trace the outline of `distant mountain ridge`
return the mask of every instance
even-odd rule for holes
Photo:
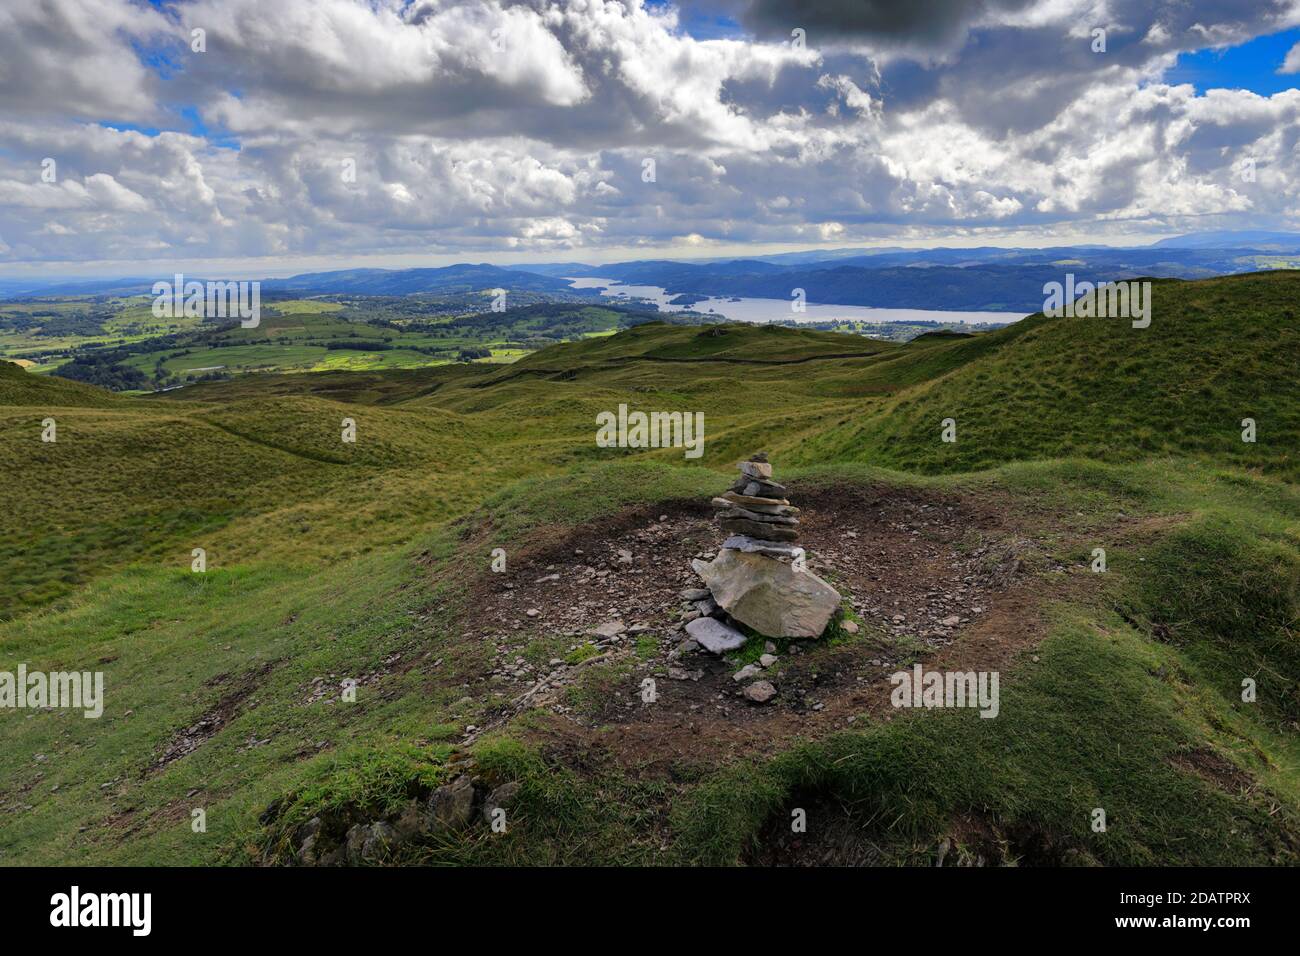
[[[545,292],[571,291],[567,281],[516,269],[508,269],[485,263],[475,264],[463,263],[449,266],[395,270],[368,268],[305,273],[285,278],[259,279],[263,293],[390,295],[469,292],[498,288]],[[160,280],[172,281],[172,273],[160,276],[23,284],[14,280],[0,286],[0,297],[79,295],[150,295],[153,283]],[[185,272],[185,280],[205,282],[215,278]]]
[[[678,260],[650,259],[595,265],[573,261],[504,267],[483,263],[394,270],[367,268],[305,273],[291,277],[260,280],[264,295],[367,295],[456,294],[497,289],[573,295],[572,277],[600,277],[627,284],[657,286],[671,295],[723,296],[788,299],[800,288],[811,303],[889,308],[977,311],[1035,311],[1041,307],[1043,286],[1072,271],[1080,280],[1109,281],[1138,277],[1198,279],[1297,264],[1286,257],[1300,256],[1300,233],[1219,231],[1180,236],[1137,247],[1082,245],[1030,249],[996,247],[908,249],[896,248],[821,250],[731,259]],[[17,280],[0,280],[0,297],[114,294],[149,294],[153,279],[133,278],[39,283],[24,288]]]
[[[476,264],[464,263],[443,267],[396,270],[366,269],[302,274],[285,279],[262,280],[262,289],[268,291],[385,295],[469,292],[495,288],[534,291],[570,291],[570,284],[562,279],[516,269],[504,268],[485,263]]]
[[[1300,251],[1300,235],[1291,233],[1260,231],[1213,231],[1168,238],[1154,243],[1154,247],[1177,248],[1228,248],[1249,246],[1255,248],[1267,248],[1294,253]]]
[[[664,261],[619,263],[601,267],[593,274],[627,284],[660,286],[670,295],[684,294],[789,299],[801,288],[809,303],[893,308],[971,311],[1038,311],[1043,305],[1043,286],[1073,272],[1079,281],[1116,281],[1141,277],[1198,279],[1256,271],[1266,267],[1264,260],[1280,255],[1276,250],[1251,248],[1143,247],[1133,249],[1056,247],[1035,250],[977,249],[908,250],[809,262],[785,267],[757,259],[698,264]]]

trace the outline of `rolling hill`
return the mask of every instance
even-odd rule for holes
[[[1134,330],[1125,320],[1054,320],[1037,316],[989,335],[954,342],[897,362],[895,374],[906,375],[910,366],[920,363],[929,380],[859,420],[826,432],[797,455],[808,460],[862,460],[922,471],[970,470],[1007,461],[1048,457],[1087,456],[1118,462],[1163,454],[1205,454],[1213,459],[1296,479],[1300,474],[1300,406],[1294,399],[1294,370],[1300,367],[1300,305],[1296,299],[1297,272],[1282,272],[1194,282],[1163,281],[1155,283],[1152,326]],[[1276,433],[1277,441],[1246,443],[1240,438],[1245,417]],[[936,443],[940,422],[950,416],[958,421],[958,442]]]
[[[460,263],[444,267],[401,269],[362,268],[298,274],[292,277],[259,279],[266,294],[366,294],[401,295],[418,293],[465,292],[497,287],[516,290],[569,291],[569,282],[531,272],[483,264]],[[7,297],[105,295],[128,296],[149,294],[158,276],[146,277],[92,278],[46,281],[11,280],[0,286],[0,293]],[[209,277],[189,276],[191,280],[207,283]]]
[[[1043,864],[1293,864],[1300,861],[1300,491],[1296,486],[1300,423],[1300,273],[1279,272],[1191,282],[1157,281],[1150,328],[1115,320],[1032,318],[996,333],[924,336],[906,345],[796,328],[649,324],[538,351],[514,364],[252,376],[147,398],[122,397],[0,365],[0,469],[8,494],[0,556],[0,667],[103,670],[108,698],[100,721],[51,710],[0,721],[0,863],[56,863],[71,850],[94,863],[303,864],[307,829],[337,843],[355,826],[393,822],[464,770],[484,789],[517,784],[507,832],[498,838],[481,826],[409,837],[378,863],[894,863]],[[727,484],[732,462],[765,448],[803,509],[812,562],[847,597],[840,622],[818,643],[774,642],[776,705],[757,709],[737,700],[730,672],[765,652],[759,637],[725,662],[682,653],[677,638],[692,557],[718,547],[706,502]],[[889,709],[887,674],[916,664],[1002,673],[1001,716]],[[705,414],[705,456],[692,463],[677,449],[597,448],[594,417],[618,406]],[[806,841],[789,839],[792,808],[814,820]],[[199,837],[188,826],[192,807],[205,807],[210,829]],[[58,420],[58,442],[39,441],[43,418]],[[1243,417],[1257,420],[1257,441],[1241,442]],[[942,419],[956,420],[957,442],[941,441]],[[190,571],[195,547],[207,550],[207,571]],[[491,571],[493,548],[505,549],[507,571]],[[343,679],[356,680],[356,703],[339,697]],[[1091,573],[1097,547],[1106,549],[1107,572]],[[658,682],[657,704],[640,697],[646,679]],[[1089,826],[1098,806],[1111,822],[1103,833]]]

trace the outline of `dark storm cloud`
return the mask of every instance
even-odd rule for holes
[[[735,4],[737,18],[761,37],[788,37],[793,28],[804,28],[818,43],[833,42],[839,38],[878,41],[887,45],[901,44],[926,46],[944,44],[962,36],[971,23],[992,12],[1010,12],[1024,9],[1032,4],[1033,0],[812,0],[793,4],[782,0],[742,0]]]

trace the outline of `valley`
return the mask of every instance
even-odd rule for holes
[[[426,299],[380,296],[272,300],[254,329],[218,320],[154,318],[149,297],[41,299],[0,303],[0,357],[25,364],[39,374],[49,373],[136,394],[251,373],[421,368],[456,362],[509,362],[546,345],[591,335],[603,335],[654,316],[640,308],[581,301],[567,303],[551,297],[512,292],[509,311],[490,312],[488,293],[437,297]]]

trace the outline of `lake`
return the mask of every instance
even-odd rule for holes
[[[709,297],[690,306],[672,305],[668,301],[676,296],[659,287],[644,285],[625,285],[617,280],[595,277],[575,277],[568,280],[574,289],[599,289],[601,295],[614,299],[644,299],[655,303],[664,312],[696,311],[707,314],[711,312],[735,321],[759,323],[787,320],[799,322],[823,322],[841,320],[854,320],[873,323],[894,322],[923,322],[974,324],[1009,324],[1025,317],[1025,313],[901,309],[807,303],[803,313],[792,312],[790,300],[755,298]]]

